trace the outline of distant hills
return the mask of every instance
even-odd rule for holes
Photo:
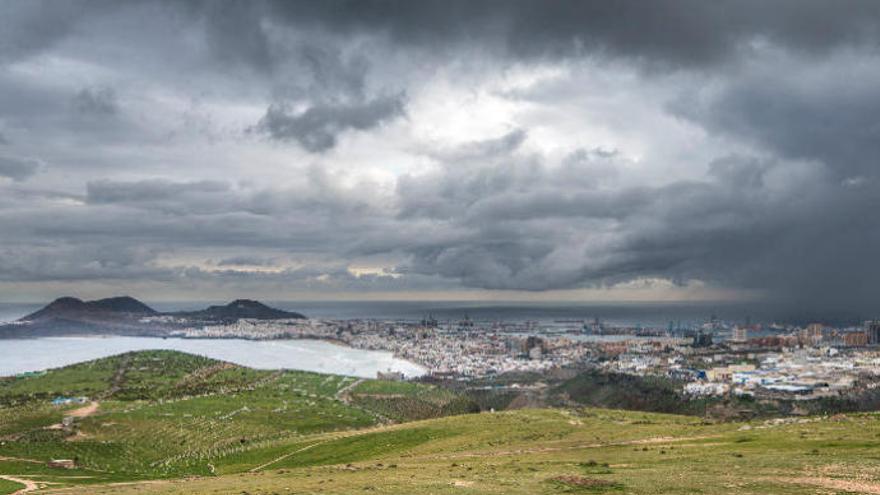
[[[238,299],[226,305],[214,305],[199,311],[173,313],[177,316],[193,319],[204,320],[233,320],[242,318],[267,320],[276,319],[299,319],[306,318],[303,314],[295,312],[290,312],[273,308],[254,300],[244,299]]]
[[[162,313],[130,296],[119,296],[91,301],[86,301],[73,297],[60,297],[41,309],[7,325],[0,325],[0,338],[10,338],[90,334],[140,335],[147,336],[164,335],[170,330],[184,327],[192,323],[202,324],[215,322],[220,323],[244,319],[272,320],[277,319],[305,319],[304,314],[276,309],[254,300],[239,299],[225,305],[216,305],[196,311]]]
[[[129,296],[121,296],[91,301],[84,301],[74,297],[66,297],[58,298],[41,309],[20,319],[20,321],[42,321],[52,319],[66,319],[71,320],[116,318],[125,316],[132,317],[154,316],[160,314],[145,304]]]

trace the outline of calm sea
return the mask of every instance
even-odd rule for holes
[[[533,321],[541,323],[591,321],[597,317],[604,323],[617,325],[666,328],[671,322],[675,327],[689,328],[702,324],[714,316],[729,323],[774,323],[806,324],[814,321],[843,325],[857,324],[873,315],[841,314],[813,314],[809,308],[788,309],[760,303],[616,303],[612,304],[572,303],[440,302],[430,301],[266,301],[269,305],[283,309],[300,312],[310,317],[333,319],[375,319],[417,321],[429,315],[440,321],[457,321],[466,317],[479,322],[514,322]],[[0,321],[12,321],[40,308],[43,304],[18,304],[0,303]],[[201,309],[210,304],[222,304],[226,302],[178,302],[174,303],[145,301],[157,310],[166,311]]]
[[[224,339],[183,339],[109,336],[105,337],[64,337],[0,340],[0,376],[6,376],[28,371],[35,371],[53,368],[136,350],[166,349],[201,355],[258,369],[291,369],[374,378],[377,372],[391,370],[404,372],[408,376],[416,376],[426,373],[423,368],[407,361],[396,358],[389,352],[360,350],[316,340],[295,340],[259,341]]]

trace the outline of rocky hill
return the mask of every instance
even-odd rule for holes
[[[63,297],[55,300],[43,308],[22,318],[21,321],[42,321],[55,319],[76,320],[97,320],[127,318],[159,315],[159,313],[145,304],[129,296],[121,296],[91,301],[85,301],[72,297]]]
[[[275,319],[301,319],[306,317],[299,313],[285,311],[273,308],[254,300],[244,299],[238,299],[226,305],[213,305],[203,310],[190,312],[177,313],[175,315],[191,319],[223,321],[240,319],[242,318],[268,320]]]
[[[162,313],[129,296],[120,296],[86,302],[74,297],[63,297],[55,300],[43,308],[20,319],[12,324],[0,325],[0,338],[21,338],[74,335],[114,335],[167,336],[173,331],[195,324],[222,323],[245,318],[264,320],[305,318],[303,314],[275,309],[253,300],[243,299],[236,300],[226,305],[215,305],[202,310],[187,312]]]

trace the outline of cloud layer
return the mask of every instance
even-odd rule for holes
[[[655,297],[692,287],[755,295],[796,308],[840,310],[867,315],[880,312],[880,227],[878,183],[880,40],[880,4],[853,0],[837,5],[817,1],[519,2],[469,2],[57,2],[9,1],[0,11],[0,296],[44,298],[79,289],[106,294],[130,284],[150,295],[194,291],[207,295],[270,294],[276,297],[369,292],[417,293],[501,291],[494,294],[594,289],[629,298],[626,287],[652,285]]]

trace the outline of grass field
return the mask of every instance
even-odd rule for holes
[[[158,352],[126,355],[72,368],[85,384],[72,383],[61,370],[0,386],[0,396],[8,405],[0,409],[0,474],[37,482],[42,488],[36,493],[95,494],[286,494],[290,493],[479,494],[633,493],[638,494],[796,494],[880,493],[880,415],[871,413],[740,423],[716,423],[694,417],[597,409],[540,409],[457,415],[402,422],[424,414],[424,409],[400,416],[400,423],[387,420],[416,403],[445,407],[462,399],[452,392],[425,385],[377,381],[311,373],[254,371],[176,353]],[[47,408],[42,398],[62,391],[63,386],[87,387],[101,402],[97,411],[76,420],[72,431],[47,428],[77,407]],[[46,468],[45,460],[58,457],[76,458],[80,467],[69,470]]]
[[[2,380],[0,391],[0,474],[46,475],[46,480],[61,485],[217,474],[236,471],[237,466],[251,466],[273,454],[275,447],[320,433],[355,430],[392,421],[386,414],[389,410],[404,411],[392,420],[401,421],[418,417],[393,404],[411,397],[388,398],[377,407],[355,403],[343,392],[356,385],[381,389],[395,385],[372,380],[362,382],[350,377],[291,371],[278,372],[254,370],[191,355],[168,351],[148,351],[120,355],[53,370],[41,376]],[[426,386],[405,384],[410,394],[440,403],[456,398],[452,393]],[[82,416],[83,404],[52,406],[53,397],[85,397],[98,408]],[[59,458],[75,460],[80,469],[68,472],[45,468],[45,461]],[[64,416],[79,415],[67,429],[61,426]]]
[[[375,412],[383,417],[396,421],[404,421],[433,418],[479,411],[479,407],[471,400],[439,387],[407,382],[397,382],[373,380],[359,382],[349,393],[351,403]]]
[[[0,478],[0,495],[6,495],[11,494],[25,487],[25,485],[12,481]]]
[[[880,417],[871,413],[832,418],[810,418],[788,423],[706,424],[698,419],[655,414],[589,409],[576,411],[532,410],[465,415],[300,439],[275,450],[278,461],[253,471],[240,464],[237,474],[116,486],[95,486],[62,493],[130,494],[139,493],[187,494],[362,493],[470,493],[511,494],[560,493],[717,494],[880,493]]]

